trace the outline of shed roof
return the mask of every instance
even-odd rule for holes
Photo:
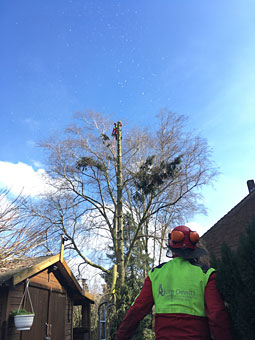
[[[94,303],[93,295],[86,291],[83,291],[81,287],[67,264],[60,254],[52,256],[44,256],[32,258],[27,258],[17,259],[10,261],[6,261],[2,262],[0,270],[0,286],[14,286],[23,281],[36,275],[40,272],[45,270],[50,267],[52,267],[56,276],[61,283],[72,293],[74,300],[76,304],[82,304],[85,300],[90,303]]]

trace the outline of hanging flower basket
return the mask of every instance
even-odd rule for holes
[[[21,315],[16,315],[14,316],[14,320],[15,326],[17,330],[30,330],[31,327],[33,323],[34,317],[36,315],[32,314],[19,314]]]
[[[28,288],[29,282],[27,279],[27,283],[22,299],[18,309],[11,312],[10,315],[14,317],[14,323],[17,330],[30,330],[31,327],[33,323],[34,317],[35,316],[33,307],[30,295]],[[23,302],[25,306],[25,298],[28,296],[32,312],[29,312],[24,309],[21,309]]]

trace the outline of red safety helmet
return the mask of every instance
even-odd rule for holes
[[[196,231],[192,231],[191,229],[186,226],[181,225],[183,226],[178,226],[173,229],[171,233],[169,233],[168,238],[168,248],[174,253],[181,257],[186,258],[196,258],[202,256],[206,254],[205,250],[201,248],[198,248],[196,245],[199,240],[199,235]]]

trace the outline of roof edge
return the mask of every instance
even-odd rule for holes
[[[233,210],[234,210],[243,204],[246,200],[250,198],[254,195],[255,195],[255,190],[251,192],[247,195],[231,209],[224,215],[209,229],[201,236],[201,238],[205,238],[203,237],[205,236],[213,229],[217,226],[217,224],[227,216],[233,212]]]
[[[60,260],[60,258],[59,254],[52,256],[37,264],[33,266],[23,270],[13,275],[12,284],[15,285],[16,285],[24,280],[28,277],[30,277],[39,272],[56,263]]]
[[[15,286],[25,280],[31,277],[53,265],[57,265],[57,266],[64,277],[68,278],[69,282],[76,291],[80,297],[88,299],[92,303],[96,302],[93,295],[86,291],[84,291],[73,274],[71,270],[68,265],[64,259],[62,254],[60,253],[55,255],[48,257],[42,261],[31,266],[32,267],[25,268],[14,274],[9,280],[8,286]]]

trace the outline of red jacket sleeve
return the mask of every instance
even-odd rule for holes
[[[211,335],[214,340],[230,340],[232,339],[230,331],[230,328],[228,314],[221,296],[217,289],[216,284],[216,275],[214,271],[211,275],[208,281],[207,285],[205,289],[205,304],[206,314],[208,318],[208,321]]]
[[[152,284],[148,276],[145,280],[144,285],[139,295],[136,299],[134,303],[128,311],[121,324],[116,335],[115,340],[126,340],[130,339],[136,330],[138,326],[140,321],[145,317],[145,315],[149,313],[154,303],[152,291]]]

